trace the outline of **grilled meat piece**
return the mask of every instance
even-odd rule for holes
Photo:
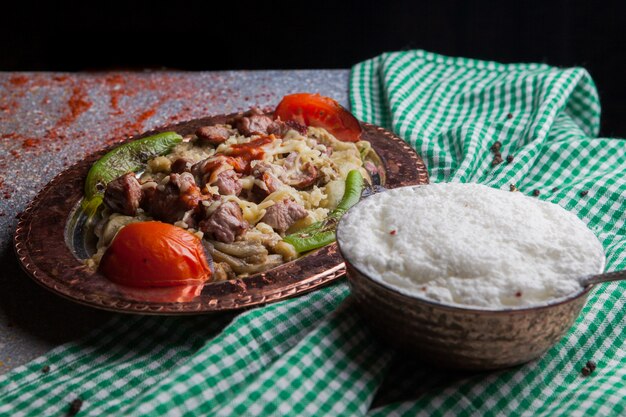
[[[318,171],[316,167],[311,163],[307,162],[301,168],[301,170],[296,173],[283,178],[283,181],[287,184],[297,189],[304,189],[311,186],[317,182],[318,176]]]
[[[111,181],[107,186],[104,196],[104,203],[111,211],[120,213],[126,215],[131,216],[135,215],[140,205],[142,197],[142,191],[141,186],[133,172],[129,172]]]
[[[273,134],[279,137],[284,137],[289,130],[293,130],[297,131],[300,135],[306,135],[307,131],[307,127],[297,122],[291,120],[285,121],[279,119],[272,121],[274,122],[267,127],[267,134]]]
[[[202,141],[216,146],[226,141],[229,137],[235,133],[235,130],[232,129],[225,125],[216,124],[218,125],[203,126],[199,128],[195,133],[198,138]]]
[[[309,214],[304,207],[294,201],[287,199],[283,200],[283,201],[276,203],[268,208],[261,221],[269,225],[276,231],[280,233],[283,233],[289,229],[295,222],[304,218]]]
[[[255,200],[259,202],[265,199],[267,196],[281,188],[283,184],[279,178],[282,174],[282,167],[268,163],[269,162],[260,161],[252,168],[252,174],[256,180],[252,188],[251,193]]]
[[[318,178],[318,171],[316,167],[308,161],[302,164],[298,157],[298,153],[292,152],[287,157],[284,164],[285,172],[281,177],[281,180],[285,183],[297,189],[304,189],[314,184]]]
[[[249,226],[248,222],[243,219],[243,215],[241,209],[238,204],[232,201],[228,201],[221,204],[207,219],[203,220],[199,223],[199,227],[202,232],[212,235],[215,240],[226,243],[232,243],[237,237],[245,232]]]
[[[261,135],[268,134],[267,128],[274,122],[270,117],[263,115],[252,115],[248,117],[243,117],[237,121],[236,127],[240,134],[244,136]]]
[[[217,175],[217,179],[215,183],[221,195],[239,195],[243,188],[240,180],[238,175],[233,169],[224,171]]]
[[[235,127],[240,134],[244,136],[261,135],[268,134],[268,128],[273,123],[273,119],[265,114],[264,112],[257,108],[252,108],[252,109],[227,121],[227,123]]]
[[[219,154],[218,155],[212,156],[204,160],[198,162],[191,167],[191,172],[194,176],[199,186],[203,187],[208,184],[210,185],[215,183],[218,179],[219,174],[234,168],[232,158]]]
[[[170,223],[174,223],[180,220],[184,221],[190,226],[194,226],[193,215],[197,210],[199,202],[207,198],[207,196],[203,196],[195,182],[192,174],[186,172],[181,174],[174,173],[165,178],[157,187],[149,188],[144,191],[144,198],[142,201],[142,208],[154,218]]]
[[[171,171],[172,173],[176,173],[191,172],[191,168],[193,164],[193,163],[190,159],[184,158],[177,158],[171,165]]]

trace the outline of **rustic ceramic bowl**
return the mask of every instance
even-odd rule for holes
[[[337,234],[337,241],[346,265],[348,281],[358,309],[375,332],[383,341],[397,348],[408,351],[416,358],[446,368],[473,370],[490,370],[509,367],[525,363],[539,357],[562,338],[572,325],[580,312],[592,286],[588,286],[568,297],[554,300],[548,303],[533,307],[502,309],[489,309],[458,307],[403,294],[374,280],[355,265],[341,250],[341,242],[351,237],[342,235],[342,222],[340,221]]]

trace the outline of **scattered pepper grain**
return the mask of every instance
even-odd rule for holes
[[[68,411],[68,416],[75,416],[80,410],[82,406],[83,402],[83,400],[79,398],[77,398],[71,402],[70,407]]]
[[[519,191],[515,184],[510,184],[510,188],[509,186],[511,192],[515,192]]]
[[[584,377],[585,375],[585,377],[590,375],[591,374],[591,370],[587,367],[586,366],[581,369],[581,372]]]
[[[513,162],[514,158],[514,156],[512,155],[508,155],[506,159],[507,163],[509,163]]]
[[[532,195],[536,197],[540,195],[540,191],[537,189],[533,190],[533,191]]]
[[[503,161],[502,156],[501,158],[500,154],[496,154],[498,155],[495,155],[492,161],[492,166],[495,166],[499,164]]]
[[[580,196],[583,197],[587,195],[588,195],[589,191],[588,190],[584,190],[580,192]]]
[[[41,372],[45,374],[49,373],[50,369],[50,366],[49,365],[45,365],[41,370]]]
[[[595,362],[591,360],[589,360],[590,361],[587,361],[586,366],[592,373],[596,368],[597,367]]]
[[[502,145],[500,141],[496,141],[491,147],[490,150],[494,152],[499,152],[501,148]]]

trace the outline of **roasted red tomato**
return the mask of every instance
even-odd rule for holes
[[[122,228],[118,233],[102,258],[99,268],[100,272],[112,281],[123,285],[135,287],[161,287],[183,285],[198,285],[211,278],[211,271],[200,238],[181,228],[169,224],[153,221],[132,223]]]
[[[283,120],[292,120],[307,126],[319,127],[324,128],[338,139],[343,141],[352,142],[359,141],[362,130],[358,121],[349,111],[344,108],[334,99],[317,94],[303,93],[298,93],[285,96],[274,111],[274,117]]]

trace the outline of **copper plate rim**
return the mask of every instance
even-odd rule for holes
[[[279,266],[263,273],[240,279],[207,284],[200,295],[190,302],[152,302],[129,299],[117,293],[112,294],[92,293],[76,287],[75,283],[83,283],[99,274],[88,269],[74,255],[65,241],[65,228],[69,215],[82,196],[83,181],[91,164],[101,156],[124,141],[136,139],[165,131],[176,131],[184,135],[191,133],[199,126],[229,118],[233,114],[214,116],[191,120],[158,128],[124,140],[119,140],[115,144],[88,156],[57,175],[37,194],[20,216],[14,237],[14,249],[23,270],[36,282],[45,288],[71,301],[97,308],[117,312],[156,315],[182,315],[237,310],[286,299],[312,290],[345,276],[345,267],[335,242],[299,259]],[[400,138],[386,129],[363,122],[364,135],[363,139],[369,141],[382,162],[385,173],[384,187],[390,188],[428,183],[428,174],[425,164],[415,151]],[[44,214],[50,220],[44,223],[42,219]],[[45,243],[41,236],[47,236]]]

